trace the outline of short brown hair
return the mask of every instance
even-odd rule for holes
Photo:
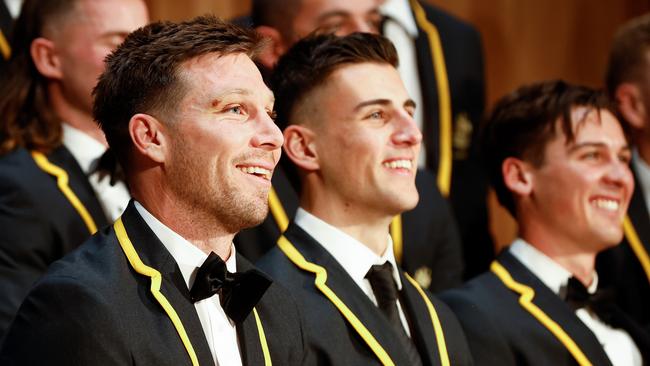
[[[47,79],[39,73],[34,64],[31,55],[31,44],[33,40],[44,35],[47,28],[55,28],[61,20],[67,20],[66,16],[76,11],[78,0],[50,0],[46,1],[32,0],[26,0],[22,7],[20,15],[14,24],[10,39],[12,54],[0,77],[0,136],[0,155],[20,147],[44,152],[48,152],[61,145],[62,130],[60,118],[56,115],[49,103],[49,98],[47,90]]]
[[[650,81],[648,78],[650,75],[646,72],[650,48],[650,13],[642,16],[635,18],[628,22],[619,29],[616,34],[613,41],[609,56],[605,79],[608,93],[613,96],[617,88],[621,83],[635,81],[644,84]]]
[[[385,37],[378,35],[366,33],[355,33],[341,37],[331,34],[313,34],[299,41],[280,58],[274,70],[271,80],[271,87],[276,97],[275,106],[278,124],[282,128],[291,123],[291,114],[304,99],[307,94],[325,81],[330,74],[343,65],[365,63],[372,63],[389,64],[397,68],[398,62],[397,53],[392,43]]]
[[[496,104],[491,114],[483,126],[481,137],[482,154],[490,181],[496,192],[499,201],[514,217],[515,205],[513,195],[504,183],[502,172],[502,163],[506,158],[513,157],[527,161],[538,167],[544,164],[544,154],[548,142],[557,135],[557,120],[560,119],[561,128],[569,143],[575,139],[571,116],[572,108],[582,106],[597,110],[604,109],[613,111],[612,105],[604,92],[581,86],[573,85],[559,80],[538,83],[522,87],[500,99]]]
[[[93,111],[95,117],[105,134],[110,147],[114,151],[123,167],[128,169],[128,154],[132,146],[128,128],[131,117],[138,113],[144,113],[160,117],[173,118],[176,106],[185,93],[186,86],[179,77],[179,66],[187,60],[210,53],[217,53],[221,55],[243,53],[254,59],[263,45],[260,36],[254,31],[225,22],[213,16],[202,16],[181,23],[163,22],[152,23],[131,33],[125,40],[106,60],[106,68],[93,92],[95,98]]]

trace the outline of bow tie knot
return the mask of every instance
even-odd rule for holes
[[[600,319],[609,324],[611,316],[614,295],[613,292],[606,289],[598,289],[595,293],[591,294],[583,284],[576,277],[571,277],[564,289],[564,299],[571,308],[575,311],[581,308],[587,308],[597,314]]]
[[[216,253],[212,252],[198,270],[194,283],[190,291],[190,298],[194,303],[210,297],[216,294],[219,294],[221,305],[228,317],[236,323],[240,323],[246,318],[253,308],[261,298],[272,282],[268,277],[258,270],[254,269],[243,272],[230,273],[227,269],[226,264]]]

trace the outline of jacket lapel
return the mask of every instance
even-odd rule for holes
[[[204,332],[194,306],[190,299],[189,292],[179,268],[171,255],[151,230],[136,210],[132,200],[121,217],[127,233],[137,253],[144,264],[155,269],[160,272],[162,276],[161,291],[178,315],[197,356],[200,365],[214,365],[213,358],[206,340]],[[183,344],[177,333],[175,332],[169,336],[178,338],[178,344],[182,351],[186,352]],[[163,312],[158,302],[151,296],[150,298],[154,305]],[[150,282],[147,279],[147,293],[151,295],[148,286]]]
[[[634,190],[628,210],[628,214],[643,246],[648,254],[650,252],[650,214],[645,202],[644,193],[640,188]],[[635,182],[638,188],[640,186],[635,171]]]
[[[547,287],[531,272],[513,256],[506,250],[496,259],[510,274],[514,280],[532,288],[535,292],[532,302],[564,330],[569,337],[573,340],[578,347],[593,364],[602,365],[612,365],[602,346],[591,330],[579,319],[568,305]],[[555,337],[550,332],[549,336]],[[540,327],[544,325],[540,321]]]
[[[440,365],[440,354],[438,348],[438,340],[432,325],[432,321],[426,304],[417,290],[405,277],[403,273],[400,273],[402,288],[400,299],[403,309],[408,318],[411,331],[411,338],[415,344],[421,356],[424,365]]]
[[[61,146],[50,153],[47,157],[50,162],[55,165],[66,171],[69,178],[69,186],[86,208],[96,224],[98,229],[100,229],[108,224],[108,221],[90,183],[89,184],[88,178],[82,170],[75,159],[65,147]]]
[[[287,230],[285,236],[303,256],[307,261],[322,267],[326,270],[327,274],[326,286],[333,291],[345,306],[354,314],[397,365],[408,364],[408,359],[402,348],[399,340],[388,321],[362,290],[357,285],[342,267],[318,242],[296,225],[292,223]],[[314,287],[315,292],[322,292],[318,288]],[[351,333],[356,331],[350,327]]]
[[[264,365],[265,363],[259,334],[255,318],[252,312],[246,318],[243,323],[237,325],[237,332],[240,348],[240,352],[242,356],[242,361],[244,365]],[[238,254],[236,259],[237,263],[237,271],[240,272],[246,271],[254,268],[252,264],[246,260],[242,256]]]

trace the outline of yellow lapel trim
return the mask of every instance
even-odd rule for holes
[[[0,52],[5,60],[9,60],[9,59],[11,55],[11,48],[2,30],[0,30]]]
[[[426,13],[419,3],[415,0],[409,0],[419,27],[424,30],[428,37],[432,57],[438,92],[439,118],[439,136],[440,140],[439,145],[439,149],[440,156],[437,177],[438,188],[443,196],[447,197],[450,192],[452,169],[452,127],[451,104],[449,84],[444,55],[438,30],[426,17]]]
[[[433,305],[420,286],[411,276],[406,273],[403,273],[407,279],[416,289],[419,293],[423,299],[428,309],[429,313],[431,317],[432,324],[436,337],[436,341],[438,348],[439,353],[442,366],[450,366],[450,361],[446,345],[446,342],[443,330],[438,316],[434,306]]]
[[[172,322],[181,339],[184,346],[194,366],[199,365],[198,360],[190,340],[179,317],[173,307],[166,298],[160,291],[162,277],[159,271],[144,264],[139,257],[129,238],[122,221],[121,216],[114,224],[114,228],[118,241],[130,264],[136,272],[151,278],[151,283],[150,290],[154,297],[162,307]]]
[[[267,343],[264,330],[259,316],[257,310],[253,307],[253,311],[259,335],[261,345],[264,357],[265,365],[272,366],[272,360],[271,362],[270,352]]]
[[[269,207],[271,214],[275,221],[282,235],[285,232],[289,224],[288,216],[274,188],[272,187],[269,193]],[[401,263],[403,252],[403,247],[402,224],[401,215],[397,215],[393,219],[390,225],[390,232],[393,242],[393,246],[396,259],[398,263]]]
[[[92,217],[86,208],[69,186],[69,176],[65,170],[51,163],[44,154],[36,151],[32,151],[31,154],[37,166],[45,172],[57,178],[57,185],[59,189],[79,214],[87,227],[91,235],[97,232],[97,227]]]
[[[390,226],[390,234],[392,238],[393,244],[393,249],[396,260],[398,263],[402,263],[403,251],[402,220],[401,215],[397,215],[392,219]]]
[[[372,350],[383,365],[395,365],[390,357],[370,332],[356,316],[330,288],[326,285],[327,275],[327,271],[322,267],[307,261],[302,255],[289,241],[286,237],[282,236],[278,240],[278,246],[293,263],[301,269],[315,274],[315,286],[336,306],[339,311],[352,326]]]
[[[530,313],[560,341],[576,360],[580,366],[592,365],[591,363],[582,351],[569,335],[565,332],[563,328],[553,320],[541,309],[531,302],[536,294],[532,288],[521,283],[515,281],[507,270],[497,261],[493,261],[490,268],[493,273],[503,282],[506,287],[521,295],[519,299],[519,303],[524,309]]]
[[[640,263],[650,283],[650,258],[638,235],[630,218],[626,214],[623,224],[625,235],[633,251]]]
[[[139,257],[128,235],[120,216],[114,224],[114,228],[118,241],[130,264],[136,272],[143,275],[151,278],[151,283],[150,290],[154,297],[164,310],[172,322],[194,366],[199,365],[198,359],[180,318],[173,307],[166,298],[160,291],[162,277],[159,271],[144,264]],[[265,361],[265,365],[272,366],[269,350],[260,318],[255,308],[253,309],[261,345]]]
[[[283,233],[287,228],[289,224],[289,220],[285,210],[274,188],[272,186],[269,195],[269,208],[272,215],[281,233]]]

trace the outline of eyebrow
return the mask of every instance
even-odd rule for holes
[[[381,105],[383,106],[391,104],[391,101],[388,99],[372,99],[374,100],[370,100],[359,103],[354,109],[354,112],[357,112],[363,108],[373,105]],[[416,103],[412,99],[408,99],[408,100],[404,102],[404,107],[410,107],[414,108],[416,107]]]
[[[586,147],[604,148],[608,146],[604,143],[600,142],[583,142],[585,143],[576,144],[572,145],[569,149],[570,154],[571,153]],[[627,144],[620,149],[624,151],[630,151],[632,147],[628,144]]]
[[[211,106],[216,106],[221,103],[224,98],[231,95],[237,95],[248,96],[252,95],[251,91],[244,89],[237,88],[235,89],[231,89],[224,92],[212,98]],[[270,95],[269,102],[274,104],[275,98],[272,92],[268,89]]]

